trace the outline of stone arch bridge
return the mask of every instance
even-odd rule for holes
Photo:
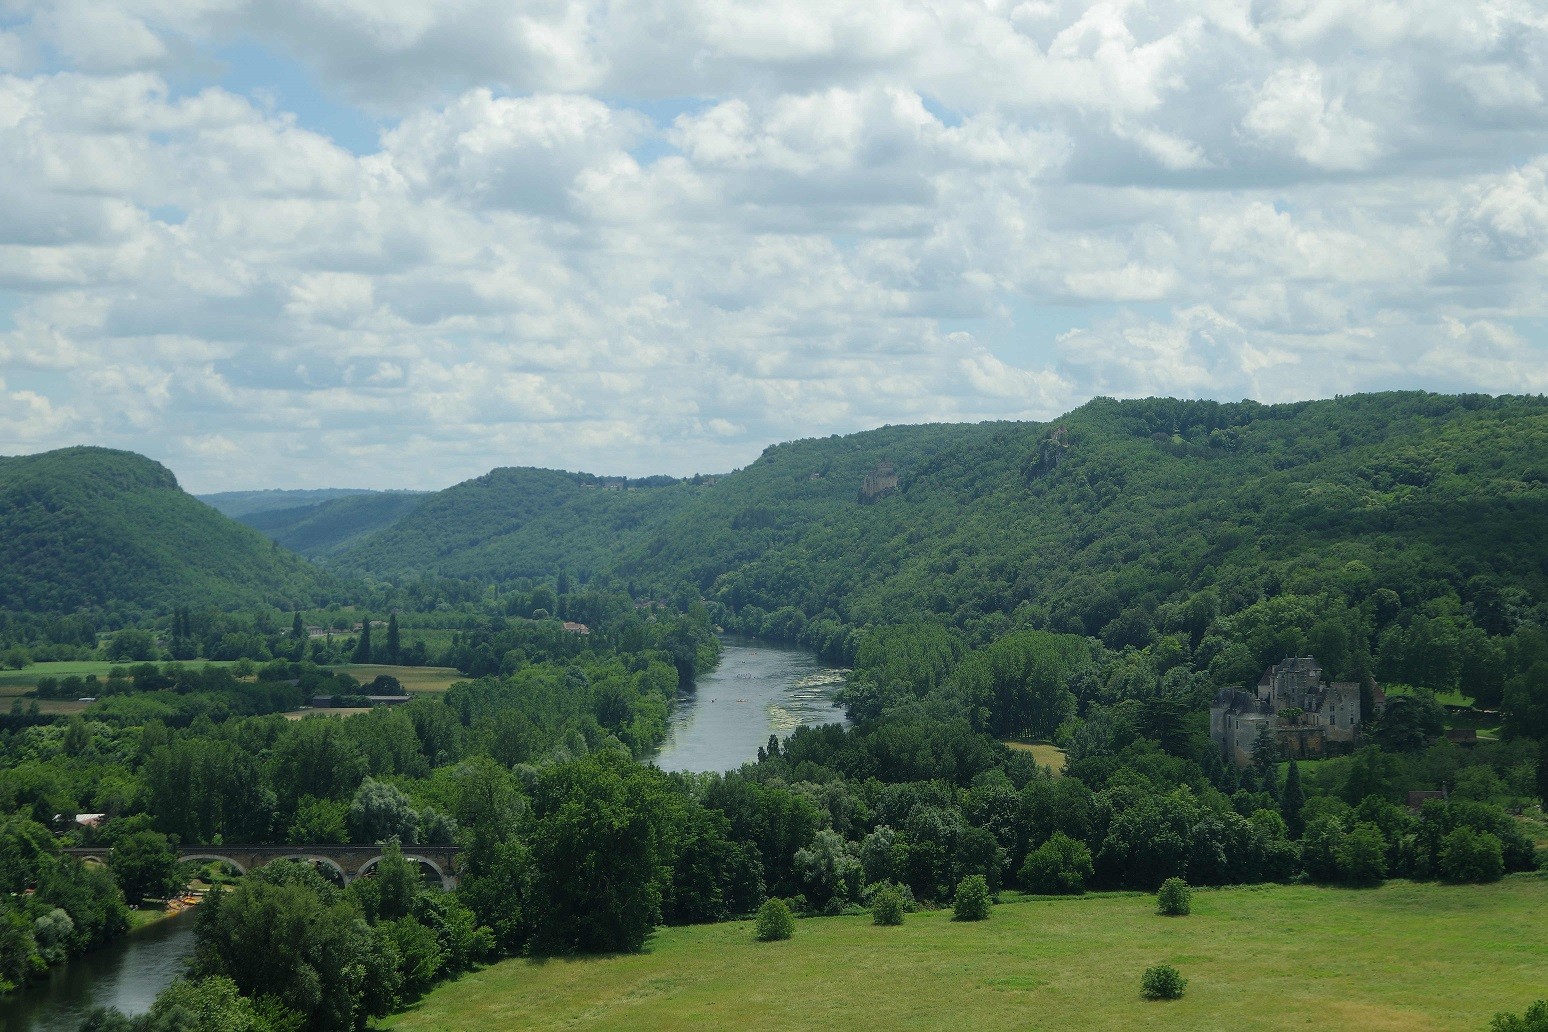
[[[344,884],[368,875],[384,856],[382,846],[373,845],[305,844],[301,845],[185,845],[178,848],[179,859],[184,861],[217,860],[225,862],[244,874],[275,860],[296,860],[309,862],[331,869]],[[460,849],[455,846],[410,845],[402,847],[404,858],[416,862],[434,872],[443,889],[449,890],[457,887],[456,859]],[[112,854],[109,847],[74,847],[63,849],[65,854],[106,863]]]

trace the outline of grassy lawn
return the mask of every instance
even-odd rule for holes
[[[1548,992],[1548,939],[1541,931],[1548,910],[1548,877],[1517,874],[1496,885],[1455,887],[1399,882],[1369,892],[1283,885],[1196,892],[1191,918],[1158,918],[1150,895],[1105,894],[1076,899],[1012,898],[983,923],[953,924],[948,911],[910,915],[902,928],[875,928],[867,917],[802,920],[788,943],[757,944],[747,922],[662,930],[642,955],[543,961],[509,960],[444,986],[386,1025],[399,1030],[790,1028],[1000,1030],[1071,1029],[1281,1030],[1294,1027],[1393,1030],[1483,1030],[1497,1010],[1517,1011]],[[1174,963],[1190,981],[1182,1001],[1149,1003],[1139,995],[1139,976],[1149,964]]]
[[[377,664],[347,664],[327,668],[334,671],[347,673],[366,685],[380,675],[389,675],[398,679],[406,691],[431,693],[444,692],[455,682],[469,678],[452,667],[417,667]]]
[[[1548,816],[1541,807],[1530,807],[1520,818],[1526,833],[1539,850],[1548,850]]]
[[[1321,758],[1317,759],[1301,759],[1296,761],[1299,770],[1303,779],[1331,763],[1336,763],[1340,758]],[[1278,765],[1278,772],[1282,783],[1287,774],[1289,766],[1289,761],[1281,761]]]
[[[1449,712],[1445,722],[1447,729],[1460,729],[1473,728],[1481,739],[1498,740],[1502,721],[1499,713],[1488,714],[1478,711],[1467,711],[1465,712]]]
[[[1436,700],[1443,705],[1466,707],[1471,707],[1475,704],[1473,698],[1465,695],[1458,691],[1434,692]],[[1383,685],[1383,692],[1389,696],[1399,696],[1412,694],[1415,689],[1406,685],[1396,684],[1392,685]]]
[[[1029,743],[1013,741],[1006,741],[1002,743],[1012,750],[1030,752],[1038,765],[1050,767],[1057,774],[1064,770],[1066,763],[1066,756],[1065,751],[1056,746],[1045,743]]]
[[[129,930],[133,932],[163,920],[171,916],[166,910],[152,904],[146,904],[137,909],[129,909]]]

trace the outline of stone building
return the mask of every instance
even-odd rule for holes
[[[1266,729],[1276,737],[1282,757],[1302,759],[1330,755],[1352,749],[1358,739],[1362,717],[1360,685],[1353,682],[1325,682],[1322,669],[1313,657],[1288,658],[1266,669],[1254,691],[1223,689],[1218,692],[1210,710],[1211,737],[1225,759],[1242,766],[1251,762],[1260,737]]]

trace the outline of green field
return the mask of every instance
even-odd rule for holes
[[[1004,741],[1004,745],[1013,750],[1031,753],[1035,762],[1039,765],[1051,768],[1054,773],[1062,773],[1066,764],[1066,755],[1064,750],[1054,745],[1046,743],[1028,743],[1016,741]]]
[[[788,943],[756,943],[748,922],[665,929],[637,956],[504,962],[441,987],[385,1025],[399,1030],[532,1029],[870,1029],[1031,1030],[1036,1029],[1265,1030],[1308,1028],[1483,1031],[1497,1010],[1521,1011],[1535,998],[1548,996],[1548,877],[1515,875],[1495,885],[1452,887],[1398,881],[1368,892],[1303,886],[1265,886],[1196,892],[1191,918],[1158,918],[1150,895],[1104,894],[1072,899],[1010,898],[983,924],[955,924],[947,911],[910,915],[902,928],[875,928],[867,917],[802,920]],[[1182,1001],[1149,1003],[1139,995],[1139,976],[1149,964],[1174,963],[1190,981]]]
[[[36,663],[19,670],[0,671],[0,704],[8,708],[13,700],[25,697],[35,691],[38,681],[45,677],[85,676],[93,673],[100,679],[106,679],[114,669],[126,669],[136,664],[113,663],[105,661],[64,661]],[[51,700],[37,700],[40,712],[47,714],[71,714],[84,711],[90,705],[73,699],[55,699]]]
[[[127,670],[139,664],[102,661],[37,662],[20,670],[0,670],[0,699],[23,696],[34,691],[39,680],[46,677],[86,676],[93,673],[100,679],[106,679],[114,669]],[[407,691],[414,692],[444,692],[453,682],[467,678],[454,669],[445,667],[414,667],[378,664],[347,664],[329,668],[344,672],[367,684],[382,673],[397,677]],[[231,662],[196,659],[186,662],[186,666],[231,666]]]
[[[1434,693],[1436,701],[1446,706],[1472,707],[1476,701],[1471,697],[1455,691],[1443,691]],[[1395,684],[1383,686],[1383,692],[1389,696],[1401,696],[1413,694],[1414,689],[1406,685]]]
[[[106,679],[114,668],[126,669],[134,664],[111,663],[106,661],[66,661],[35,663],[19,670],[0,670],[0,697],[11,697],[24,695],[34,690],[39,680],[46,677],[86,676],[93,673],[100,679]]]

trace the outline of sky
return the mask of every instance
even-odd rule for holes
[[[719,472],[748,464],[769,443],[903,423],[1052,418],[1100,394],[1289,401],[1392,388],[1542,394],[1548,386],[1548,9],[1540,0],[1136,0],[1107,3],[832,0],[0,0],[0,455],[89,443],[131,449],[165,462],[190,490],[339,486],[438,488],[499,466],[534,465],[615,474]]]

